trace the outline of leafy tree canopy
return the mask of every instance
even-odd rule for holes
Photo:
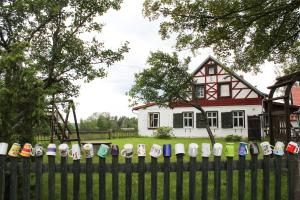
[[[61,98],[68,98],[75,95],[78,95],[79,87],[76,83],[77,80],[81,80],[90,81],[98,77],[104,77],[106,74],[106,68],[115,62],[121,60],[123,56],[128,50],[127,43],[121,45],[119,49],[114,50],[106,48],[103,42],[94,37],[84,39],[83,33],[92,35],[96,35],[100,33],[103,26],[100,17],[110,9],[118,10],[123,0],[90,0],[86,1],[78,0],[4,0],[0,2],[0,99],[0,137],[3,139],[9,139],[13,134],[21,135],[20,141],[31,141],[31,137],[32,127],[38,125],[44,109],[47,104],[47,97],[50,95],[55,95]]]
[[[299,20],[299,14],[300,2],[296,0],[287,1],[267,0],[262,1],[250,0],[205,1],[199,0],[187,0],[183,1],[167,0],[145,0],[144,5],[144,14],[152,20],[156,20],[162,17],[163,21],[160,26],[160,34],[163,39],[169,38],[173,33],[177,33],[177,40],[176,47],[180,50],[188,48],[195,52],[201,48],[206,47],[213,47],[215,53],[223,59],[232,56],[234,60],[233,66],[238,70],[259,72],[259,67],[265,60],[274,61],[277,63],[283,63],[285,73],[290,73],[296,70],[300,70],[300,50],[299,35],[300,31]]]

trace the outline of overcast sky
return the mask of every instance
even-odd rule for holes
[[[128,105],[128,98],[125,94],[130,88],[134,82],[134,73],[140,72],[145,66],[145,63],[150,51],[162,50],[163,51],[171,51],[175,41],[162,41],[158,35],[159,26],[159,22],[150,22],[142,16],[142,0],[125,0],[120,11],[109,11],[101,20],[106,24],[99,38],[104,41],[107,47],[118,48],[122,42],[129,41],[129,45],[130,49],[129,53],[125,54],[125,59],[111,66],[107,77],[102,79],[98,79],[91,82],[82,84],[79,97],[75,99],[77,106],[77,118],[83,120],[95,112],[109,112],[113,115],[124,116],[135,116]],[[274,69],[271,64],[267,64],[262,67],[263,72],[258,74],[245,74],[244,78],[263,92],[268,92],[266,87],[271,85],[274,81],[275,77]],[[198,56],[193,58],[190,66],[190,70],[194,69],[209,55],[215,56],[210,49],[203,49]]]

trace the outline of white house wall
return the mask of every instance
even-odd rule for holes
[[[224,137],[231,134],[238,135],[244,137],[248,137],[248,125],[247,116],[258,115],[262,113],[262,105],[243,105],[241,106],[214,106],[204,107],[204,111],[218,111],[218,128],[212,128],[213,134],[217,137]],[[166,126],[173,127],[173,114],[175,113],[190,112],[194,112],[194,127],[196,123],[196,115],[199,111],[197,109],[190,107],[177,107],[173,109],[165,108],[160,108],[157,106],[152,106],[145,109],[138,109],[138,124],[139,134],[142,136],[152,136],[154,129],[148,129],[148,112],[160,112],[160,126]],[[221,112],[228,112],[235,110],[241,110],[245,111],[245,128],[221,128]],[[176,137],[209,137],[205,129],[201,128],[173,128],[173,132]]]

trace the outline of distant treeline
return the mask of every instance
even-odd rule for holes
[[[79,125],[80,132],[81,131],[104,131],[111,130],[115,131],[125,129],[132,129],[137,130],[137,118],[133,117],[129,117],[123,116],[120,117],[116,116],[111,116],[110,113],[104,112],[100,113],[95,113],[90,116],[86,119],[81,119]]]

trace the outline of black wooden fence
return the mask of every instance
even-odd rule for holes
[[[125,187],[125,200],[133,199],[132,190],[132,178],[133,173],[137,173],[138,191],[137,195],[139,200],[145,199],[145,194],[150,192],[151,196],[151,200],[155,200],[158,196],[157,192],[158,187],[157,182],[158,173],[163,173],[163,184],[158,186],[163,188],[163,199],[170,199],[170,173],[176,173],[176,200],[186,199],[195,200],[195,195],[196,187],[201,187],[201,200],[211,199],[208,196],[208,185],[213,184],[214,188],[214,199],[240,199],[238,200],[249,199],[253,200],[257,199],[258,187],[262,187],[263,192],[262,196],[264,200],[270,199],[270,193],[274,191],[274,196],[276,200],[281,200],[282,184],[282,172],[287,173],[287,195],[289,200],[296,199],[293,194],[295,186],[295,175],[298,162],[297,158],[291,154],[287,158],[264,156],[263,160],[258,160],[257,156],[252,156],[251,160],[247,160],[241,155],[237,161],[229,157],[224,161],[219,157],[215,157],[209,162],[209,158],[203,157],[201,162],[196,161],[196,158],[191,157],[189,162],[183,162],[183,155],[177,155],[176,162],[170,162],[170,157],[164,157],[164,163],[158,163],[157,159],[152,157],[150,163],[145,163],[145,157],[138,157],[138,163],[132,163],[131,158],[126,158],[125,163],[119,163],[119,156],[112,156],[112,163],[106,163],[106,158],[93,158],[99,160],[99,164],[93,164],[91,158],[86,159],[86,162],[81,164],[79,160],[74,161],[69,165],[66,158],[61,158],[60,164],[56,164],[54,156],[48,156],[48,164],[43,164],[43,158],[35,158],[33,163],[30,158],[9,158],[4,156],[0,156],[0,199],[2,200],[9,193],[9,199],[14,200],[21,196],[23,200],[36,199],[42,199],[42,178],[43,174],[48,173],[48,200],[55,200],[55,193],[60,193],[61,199],[68,199],[68,187],[73,187],[73,200],[84,199],[90,200],[95,198],[93,188],[93,176],[99,177],[99,196],[97,199],[102,200],[106,199],[106,173],[112,173],[112,179],[111,184],[112,200],[120,200],[119,187]],[[245,174],[246,170],[250,171],[251,177],[251,190],[250,197],[245,197]],[[238,196],[233,196],[233,171],[238,170]],[[183,196],[183,189],[188,186],[183,184],[183,173],[189,173],[188,196]],[[151,191],[145,191],[145,173],[151,173]],[[226,194],[221,194],[221,178],[226,178]],[[270,173],[274,173],[275,177],[275,181],[274,188],[270,188]],[[125,173],[125,185],[119,184],[119,173]],[[263,182],[257,182],[258,170],[262,170],[263,178]],[[80,185],[80,174],[85,174],[86,178],[85,185]],[[73,185],[68,185],[68,174],[72,172],[73,180]],[[201,186],[196,185],[196,175],[201,174]],[[79,196],[79,190],[85,187],[86,197]],[[214,180],[212,184],[209,180],[209,172],[213,172]],[[61,176],[60,183],[56,182],[55,176],[59,172]],[[30,188],[30,181],[35,181],[35,188]],[[60,191],[55,191],[55,184],[60,185]],[[221,171],[226,172],[226,177],[221,176]],[[9,181],[9,187],[5,187],[5,181]],[[30,179],[30,174],[34,176],[34,180]],[[18,188],[20,181],[23,188]],[[9,180],[4,179],[9,176]]]

